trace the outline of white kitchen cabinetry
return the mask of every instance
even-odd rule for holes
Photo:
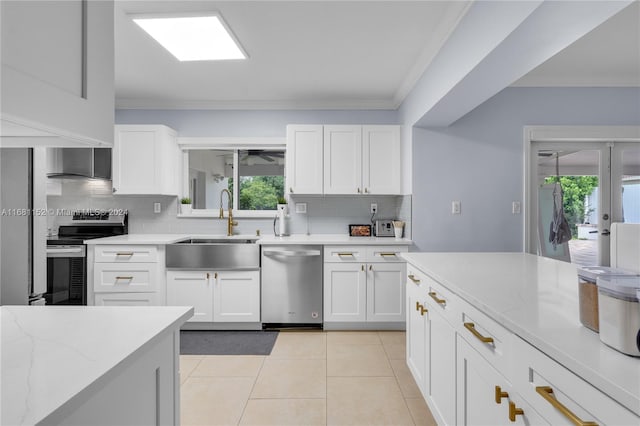
[[[288,125],[287,130],[286,159],[286,184],[288,193],[293,194],[323,194],[323,126],[319,125]]]
[[[177,135],[174,130],[162,125],[116,125],[115,130],[115,140],[113,150],[113,189],[115,194],[122,195],[130,194],[141,195],[178,195],[179,191],[181,155],[177,143]]]
[[[324,250],[324,322],[363,323],[403,323],[405,319],[404,300],[405,302],[404,281],[406,267],[404,261],[399,258],[399,253],[407,251],[407,247],[393,246],[378,247],[374,246],[326,246]]]
[[[88,299],[96,305],[122,306],[139,305],[164,305],[165,294],[164,289],[164,246],[146,245],[90,245],[88,259],[92,260],[88,273],[90,278]]]
[[[290,194],[328,194],[347,195],[370,194],[392,195],[401,193],[401,152],[400,127],[395,125],[289,125],[287,129],[287,187]]]
[[[1,72],[2,102],[0,133],[3,146],[34,146],[41,143],[50,146],[111,146],[113,139],[114,107],[114,10],[113,1],[91,1],[69,0],[48,2],[12,1],[0,1],[2,68]],[[26,136],[16,138],[8,136]]]
[[[424,398],[428,398],[430,391],[428,375],[428,368],[430,364],[427,343],[430,339],[430,329],[428,308],[426,308],[426,293],[427,295],[426,283],[422,275],[408,264],[407,269],[408,278],[406,291],[407,297],[406,322],[406,359],[408,367],[413,375],[414,379]]]
[[[167,274],[167,306],[194,306],[194,316],[188,321],[193,322],[232,322],[237,323],[260,322],[260,276],[258,270],[240,271],[191,271],[169,270]]]

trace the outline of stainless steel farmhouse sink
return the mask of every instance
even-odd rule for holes
[[[166,245],[166,265],[167,269],[238,270],[258,269],[260,264],[260,248],[255,239],[247,238],[190,238]]]

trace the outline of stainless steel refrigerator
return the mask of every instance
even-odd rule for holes
[[[47,279],[46,236],[47,222],[46,199],[46,148],[0,148],[0,305],[44,304],[42,296],[46,291]]]

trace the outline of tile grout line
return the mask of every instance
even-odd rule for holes
[[[396,372],[391,364],[391,360],[389,359],[389,355],[383,344],[383,348],[387,357],[387,360],[389,363],[393,373],[393,376],[395,380],[403,400],[405,406],[409,415],[409,417],[415,426],[416,426],[416,422],[407,402],[407,399],[402,391],[402,388],[400,384],[399,379],[396,373]]]
[[[238,420],[237,425],[241,425],[240,424],[245,414],[249,401],[252,399],[251,396],[255,387],[258,378],[264,366],[267,356],[263,356],[262,362],[260,367],[254,379],[251,389],[248,394],[247,399],[242,410],[240,417]]]

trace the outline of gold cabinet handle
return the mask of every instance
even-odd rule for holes
[[[390,256],[397,257],[397,254],[392,252],[388,253],[380,253],[378,254],[382,257],[388,257]]]
[[[479,333],[475,328],[475,324],[474,323],[466,322],[468,323],[464,323],[464,327],[468,330],[477,338],[484,343],[493,343],[494,339],[491,337],[486,337]]]
[[[214,279],[218,280],[216,279],[218,279],[218,274],[216,271],[214,274]]]
[[[508,392],[506,392],[502,391],[501,387],[496,385],[495,388],[495,401],[497,404],[501,404],[501,399],[504,398],[508,398],[509,396]]]
[[[117,276],[115,277],[116,281],[119,280],[133,280],[134,277],[132,276]]]
[[[434,292],[428,292],[429,296],[437,303],[442,305],[446,304],[446,300],[438,298],[436,293]]]
[[[357,188],[357,192],[360,193],[362,192],[360,188]]]
[[[206,274],[206,278],[209,279],[210,278],[210,274],[208,271]]]
[[[598,424],[594,422],[590,421],[583,421],[575,414],[553,396],[553,389],[549,386],[536,386],[536,392],[540,395],[555,408],[559,411],[576,426],[597,426]]]
[[[133,256],[134,253],[132,252],[118,252],[117,251],[116,256]]]
[[[290,194],[291,193],[293,193],[294,192],[291,186],[289,189]]]
[[[420,282],[420,280],[416,278],[415,277],[413,274],[409,274],[408,277],[408,278],[416,284],[419,284]]]
[[[365,188],[364,191],[365,193],[369,193],[369,192],[368,188]]]
[[[341,253],[337,253],[337,256],[341,257],[343,256],[347,256],[354,257],[354,254],[350,252],[339,252]]]
[[[365,270],[365,266],[363,265],[361,265],[361,271],[364,271]]]
[[[373,270],[372,265],[369,265],[369,271],[372,271]]]
[[[418,302],[416,302],[416,311],[420,311],[420,315],[423,316],[424,314],[424,313],[428,312],[428,310],[424,308],[424,306]]]
[[[523,409],[519,408],[517,408],[515,403],[511,401],[509,403],[509,418],[511,422],[515,422],[516,420],[516,416],[520,415],[524,415],[524,413]]]

